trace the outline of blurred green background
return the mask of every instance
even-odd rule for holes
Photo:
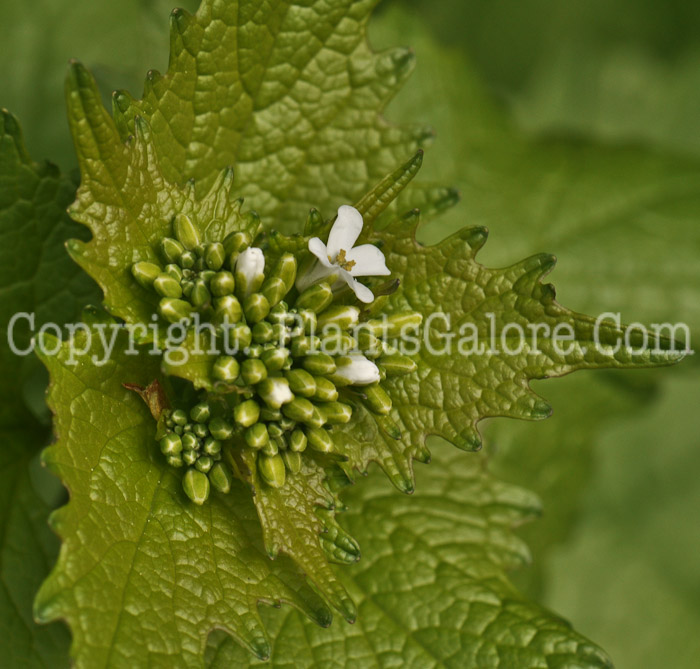
[[[463,203],[422,229],[423,239],[433,241],[465,225],[487,224],[492,234],[479,259],[487,265],[505,265],[540,251],[556,253],[560,262],[552,277],[564,305],[591,313],[618,309],[627,321],[685,320],[700,342],[700,4],[681,0],[388,0],[381,4],[369,32],[377,49],[405,43],[414,47],[419,61],[414,77],[385,113],[389,119],[432,123],[438,138],[427,155],[422,178],[460,187]],[[645,373],[596,373],[535,385],[554,407],[555,415],[543,424],[494,421],[484,429],[493,469],[504,478],[537,491],[544,501],[543,518],[522,530],[533,551],[533,567],[513,576],[524,590],[564,616],[610,653],[619,668],[695,667],[700,650],[700,411],[700,376],[697,357],[676,368]],[[173,1],[153,0],[70,2],[63,0],[0,1],[0,103],[21,119],[30,153],[71,170],[76,166],[61,98],[67,59],[77,57],[95,73],[107,100],[113,88],[126,88],[138,96],[146,70],[167,68],[167,17]],[[196,2],[179,3],[193,10]]]

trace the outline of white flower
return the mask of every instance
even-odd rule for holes
[[[236,283],[239,284],[239,288],[246,297],[259,288],[264,278],[265,258],[262,250],[255,247],[250,247],[241,253],[237,258],[235,268]]]
[[[380,375],[378,367],[371,361],[361,354],[352,354],[349,356],[339,359],[335,375],[340,377],[347,381],[350,385],[368,385],[380,381]]]
[[[353,248],[363,228],[363,219],[358,209],[344,204],[338,210],[337,218],[330,232],[327,246],[318,236],[309,240],[308,249],[316,256],[317,260],[309,272],[297,280],[297,287],[300,291],[330,276],[336,275],[336,281],[333,286],[334,290],[345,284],[353,290],[358,299],[365,303],[373,302],[374,298],[372,291],[354,278],[364,276],[385,276],[391,273],[386,265],[384,254],[374,245],[366,244]]]

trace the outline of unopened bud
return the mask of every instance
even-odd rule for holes
[[[246,298],[243,305],[243,309],[247,320],[250,323],[256,323],[264,319],[268,314],[270,310],[270,304],[265,296],[259,293],[253,293]]]
[[[315,451],[323,453],[330,453],[334,451],[334,445],[330,434],[325,430],[321,428],[307,427],[306,432],[309,446]]]
[[[181,282],[183,278],[183,270],[176,264],[172,263],[165,266],[165,272],[177,281]]]
[[[377,361],[385,370],[388,375],[401,375],[413,373],[417,370],[417,365],[414,360],[406,356],[396,353],[398,354],[386,355],[383,356]]]
[[[182,289],[179,281],[168,273],[162,273],[158,275],[153,283],[153,287],[161,297],[178,298],[182,296]]]
[[[273,409],[279,409],[285,404],[292,401],[294,397],[289,387],[289,383],[286,379],[278,377],[270,378],[268,377],[256,386],[257,391],[268,406]]]
[[[193,310],[191,305],[183,300],[174,298],[161,298],[159,305],[159,311],[160,315],[171,323],[177,323],[183,320],[189,322]]]
[[[289,357],[289,351],[285,348],[279,347],[264,350],[259,358],[265,365],[269,372],[273,372],[282,370]]]
[[[211,456],[217,456],[221,451],[221,442],[216,439],[212,437],[208,437],[205,441],[202,449],[205,454]]]
[[[252,329],[252,333],[253,341],[260,344],[266,343],[272,340],[274,332],[273,327],[268,321],[261,321],[256,323]]]
[[[301,429],[296,429],[289,435],[288,440],[289,447],[291,451],[301,453],[306,449],[307,443],[307,437]]]
[[[322,329],[327,326],[331,325],[335,326],[341,330],[346,330],[358,323],[360,310],[355,306],[336,305],[326,309],[318,317],[318,327]]]
[[[171,433],[162,438],[159,443],[161,452],[166,456],[177,455],[182,451],[183,447],[181,438],[177,434]]]
[[[207,245],[204,255],[204,259],[207,266],[210,270],[216,271],[220,270],[224,263],[226,256],[223,244],[217,242]]]
[[[312,418],[314,410],[314,405],[307,399],[300,397],[295,397],[292,401],[286,404],[282,408],[283,414],[293,420],[300,422],[306,422]]]
[[[316,389],[313,399],[323,402],[331,402],[337,400],[338,396],[337,388],[333,382],[323,377],[315,377]]]
[[[213,465],[208,474],[208,477],[212,487],[218,491],[225,494],[230,492],[233,481],[232,475],[228,467],[222,463],[218,463]]]
[[[191,251],[186,251],[182,253],[177,262],[183,270],[188,269],[193,269],[197,261],[197,256]]]
[[[233,383],[238,377],[240,370],[240,366],[238,362],[233,356],[224,355],[217,358],[213,364],[211,374],[214,379],[228,383]]]
[[[163,258],[165,259],[166,263],[176,263],[184,251],[185,250],[182,244],[178,241],[168,237],[164,237],[160,243],[160,251]]]
[[[232,296],[235,285],[233,274],[227,271],[218,271],[211,279],[209,283],[209,290],[214,297]]]
[[[171,466],[177,468],[184,466],[184,461],[181,455],[170,455],[166,457],[166,462]]]
[[[245,359],[241,365],[241,376],[245,384],[250,385],[256,385],[267,377],[267,369],[262,361],[255,359]]]
[[[310,287],[303,291],[298,297],[295,305],[297,309],[301,310],[308,309],[319,315],[333,300],[333,292],[329,284],[324,282]]]
[[[235,264],[235,280],[237,293],[240,298],[245,298],[258,291],[264,280],[265,257],[261,249],[255,247],[251,247],[242,252],[238,257]]]
[[[185,450],[181,455],[184,464],[191,466],[195,464],[199,456],[197,452],[193,450]]]
[[[287,293],[287,289],[283,280],[277,277],[273,277],[266,280],[259,291],[265,296],[269,303],[269,304],[273,306],[277,304],[284,298]]]
[[[291,451],[282,451],[282,457],[287,468],[291,473],[296,474],[301,470],[302,459],[300,453]]]
[[[303,358],[302,365],[306,370],[315,375],[324,376],[332,374],[336,371],[336,363],[332,357],[324,353],[319,352],[308,355]]]
[[[230,439],[233,434],[233,427],[229,422],[222,418],[216,417],[209,422],[209,429],[210,433],[214,439],[222,441]]]
[[[187,432],[183,434],[181,439],[184,450],[197,450],[199,446],[198,438],[191,432]]]
[[[388,415],[392,407],[392,401],[384,389],[378,384],[365,386],[364,391],[366,399],[366,403],[373,412],[384,415]]]
[[[171,418],[174,423],[178,425],[183,426],[187,423],[187,417],[186,413],[182,410],[178,409],[171,414]]]
[[[320,408],[325,417],[327,423],[332,424],[345,424],[352,418],[352,407],[346,404],[335,401],[331,401],[323,404]]]
[[[184,474],[182,482],[184,491],[193,502],[198,505],[202,505],[208,498],[210,491],[210,485],[208,477],[200,471],[191,468]]]
[[[294,395],[309,398],[314,396],[316,392],[316,383],[313,376],[305,370],[301,369],[296,369],[288,371],[285,376],[289,383],[290,388]]]
[[[311,353],[319,352],[321,348],[321,340],[317,337],[313,335],[295,338],[292,342],[291,349],[293,357],[300,357],[305,356]]]
[[[234,408],[234,420],[240,425],[244,427],[248,427],[258,422],[260,412],[260,408],[256,401],[251,399],[241,403]]]
[[[182,214],[176,214],[173,225],[174,233],[177,238],[187,250],[195,249],[201,242],[199,232],[189,216]]]
[[[200,456],[195,464],[196,469],[205,474],[210,470],[214,463],[213,459],[209,455]]]
[[[203,307],[211,301],[211,295],[204,280],[200,278],[195,281],[193,289],[190,298],[193,305],[198,308]]]
[[[237,254],[249,247],[252,242],[252,240],[248,234],[244,232],[232,232],[224,239],[223,244],[226,255]]]
[[[244,438],[247,444],[252,448],[259,449],[266,445],[269,441],[269,436],[268,429],[264,423],[256,423],[247,429],[244,434]]]
[[[229,325],[234,325],[240,321],[242,314],[242,308],[237,298],[232,295],[226,295],[216,299],[214,303],[215,311],[215,319],[217,323],[226,323]]]
[[[362,355],[359,354],[338,358],[337,362],[337,368],[333,378],[334,382],[349,385],[367,385],[378,382],[380,379],[379,371],[376,365]]]
[[[132,265],[131,271],[133,276],[141,286],[147,289],[152,287],[156,279],[161,273],[161,268],[156,264],[148,262],[139,262]]]
[[[284,462],[282,458],[279,454],[270,457],[261,453],[258,456],[258,471],[265,482],[272,487],[279,488],[284,485],[286,477],[286,470]]]

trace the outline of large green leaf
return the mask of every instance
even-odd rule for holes
[[[32,462],[49,438],[42,396],[46,378],[33,355],[15,355],[10,346],[10,336],[18,350],[29,350],[32,332],[25,318],[18,320],[10,333],[8,329],[15,312],[34,313],[34,330],[49,322],[62,325],[77,315],[85,301],[98,298],[94,283],[73,264],[63,247],[67,238],[84,233],[64,212],[74,197],[76,187],[52,165],[33,163],[25,148],[17,120],[4,109],[0,114],[0,258],[0,325],[3,335],[0,345],[0,372],[2,379],[0,390],[0,487],[3,497],[0,507],[0,568],[2,579],[0,598],[0,623],[3,633],[3,653],[6,662],[13,666],[62,666],[69,642],[66,630],[59,626],[39,628],[32,620],[32,600],[57,553],[57,542],[45,524],[49,509],[58,499],[55,494],[56,483],[37,475]]]
[[[193,177],[205,192],[223,168],[235,167],[237,191],[278,229],[296,230],[312,204],[329,216],[340,203],[353,202],[431,135],[425,128],[398,127],[387,123],[379,114],[412,69],[414,53],[405,46],[374,54],[366,41],[365,27],[376,0],[241,2],[237,0],[204,0],[195,16],[176,9],[171,18],[171,56],[167,74],[149,73],[143,99],[138,102],[125,93],[115,95],[115,118],[124,135],[132,131],[134,116],[143,115],[151,124],[166,178],[177,184]]]
[[[486,473],[482,456],[457,454],[443,445],[436,449],[436,465],[420,470],[418,492],[410,498],[389,490],[377,476],[363,482],[345,496],[348,505],[347,524],[366,549],[359,564],[343,569],[343,578],[358,604],[358,622],[352,627],[335,625],[326,631],[309,624],[294,613],[269,616],[275,639],[272,656],[273,667],[361,666],[366,667],[535,667],[556,666],[607,667],[611,664],[600,650],[547,611],[522,599],[509,583],[504,572],[528,561],[527,547],[513,534],[511,529],[539,512],[538,499],[524,490],[502,484]],[[208,657],[212,667],[243,666],[248,659],[237,645],[212,637]]]
[[[63,540],[58,563],[37,597],[35,611],[41,621],[65,618],[73,633],[72,657],[79,666],[136,666],[146,658],[173,666],[200,666],[207,635],[215,628],[224,629],[261,658],[269,655],[269,645],[256,604],[291,603],[321,625],[330,624],[331,616],[325,604],[286,557],[271,563],[263,546],[259,525],[249,492],[238,482],[227,496],[213,496],[203,508],[188,502],[176,471],[163,467],[155,439],[155,424],[144,403],[122,383],[149,384],[158,374],[158,358],[125,355],[125,337],[120,337],[114,354],[102,368],[94,365],[87,356],[70,366],[70,341],[64,344],[57,356],[42,355],[53,377],[48,402],[56,414],[55,427],[59,440],[45,452],[45,461],[69,489],[71,501],[52,515],[51,524]],[[90,354],[104,355],[95,330]],[[86,344],[85,334],[80,332],[73,343],[80,349]],[[47,351],[55,349],[55,339],[46,337]]]

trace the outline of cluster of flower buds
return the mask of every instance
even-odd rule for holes
[[[216,326],[216,337],[222,339],[220,349],[227,352],[214,359],[210,374],[212,397],[225,398],[227,413],[211,427],[208,404],[199,404],[193,409],[188,423],[184,412],[175,412],[168,418],[170,431],[161,441],[161,448],[172,466],[189,466],[182,483],[191,499],[200,503],[209,495],[209,484],[223,491],[225,466],[217,461],[222,449],[252,449],[260,478],[272,487],[281,487],[289,474],[296,474],[302,469],[302,455],[307,449],[329,455],[336,451],[330,429],[351,419],[354,407],[363,403],[391,436],[398,438],[399,430],[388,415],[393,403],[381,383],[388,376],[415,372],[415,362],[386,343],[404,328],[419,327],[422,318],[417,313],[395,314],[387,318],[361,321],[362,312],[358,306],[344,304],[334,288],[334,274],[307,285],[297,277],[297,260],[290,252],[279,255],[271,269],[262,249],[253,246],[249,234],[236,231],[221,242],[202,244],[196,226],[182,213],[173,220],[174,238],[164,238],[160,250],[167,263],[164,269],[151,263],[138,262],[131,268],[138,283],[160,294],[159,312],[170,322],[187,321],[195,310]]]
[[[182,479],[184,489],[189,498],[197,504],[202,504],[209,496],[211,486],[223,493],[228,493],[232,483],[232,474],[227,464],[222,461],[222,443],[231,438],[235,429],[225,418],[213,416],[209,403],[203,402],[194,406],[188,414],[180,409],[166,413],[163,417],[162,427],[158,434],[160,448],[168,463],[175,468],[186,466],[187,470]]]

